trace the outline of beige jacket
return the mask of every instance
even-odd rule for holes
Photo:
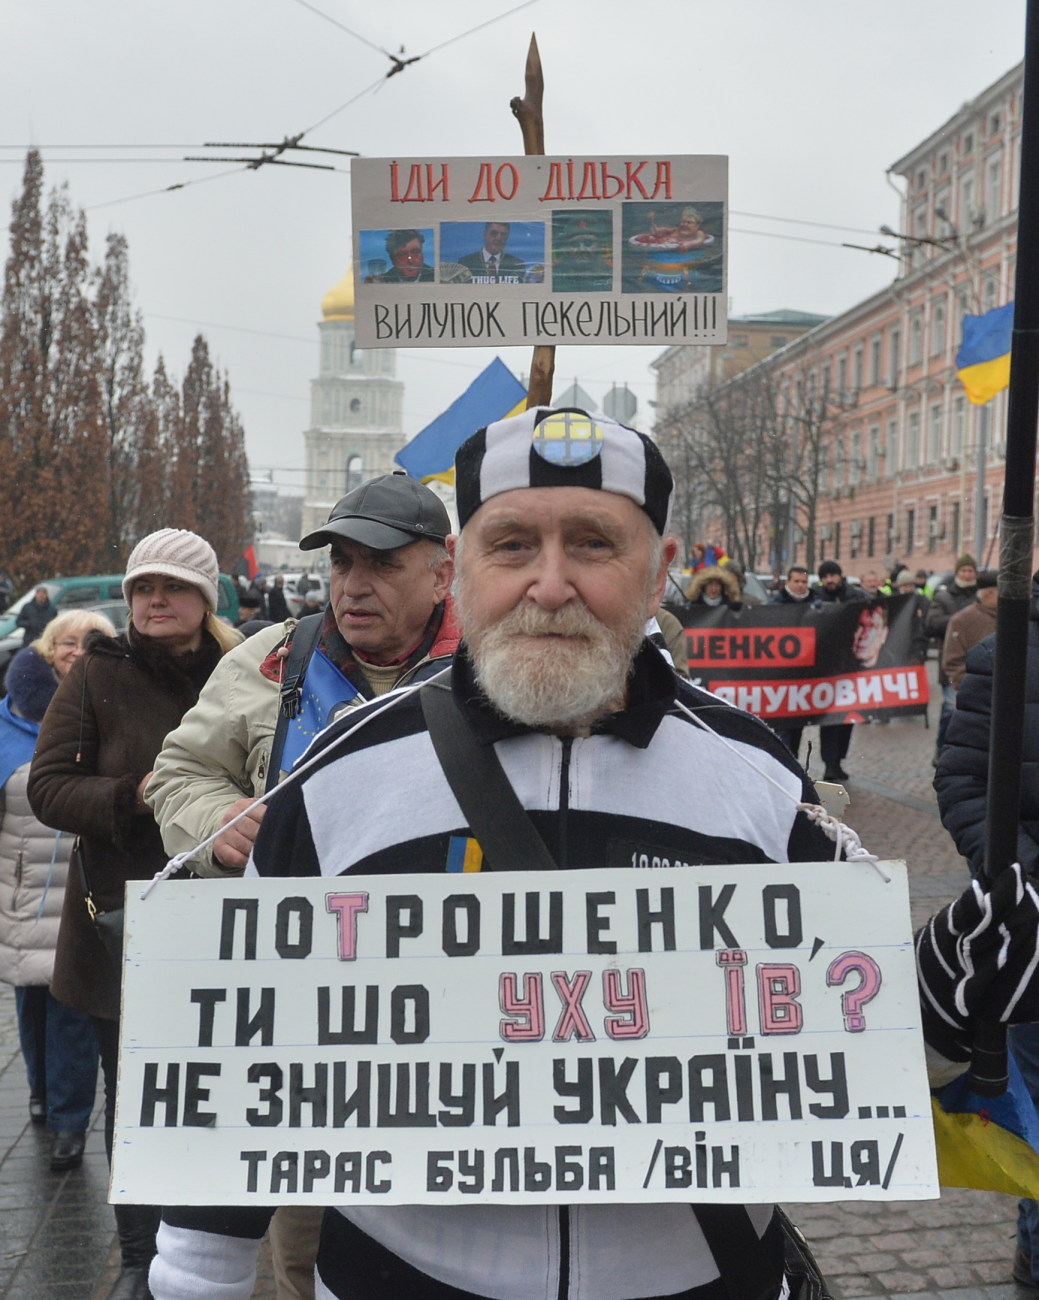
[[[260,665],[296,623],[292,619],[257,632],[221,659],[194,706],[166,739],[155,763],[146,794],[160,828],[165,849],[171,856],[191,849],[220,829],[225,810],[241,797],[257,796],[264,791],[279,707],[279,684],[259,672]],[[190,863],[192,871],[201,876],[224,876],[241,874],[219,865],[208,848]]]

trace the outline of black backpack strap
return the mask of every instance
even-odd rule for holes
[[[310,659],[318,642],[325,615],[321,612],[301,618],[293,630],[288,653],[283,669],[280,691],[280,706],[270,754],[265,792],[271,790],[279,783],[281,764],[289,722],[297,716],[301,708],[302,686]]]
[[[720,1276],[731,1300],[775,1300],[782,1280],[782,1273],[778,1276],[744,1206],[729,1204],[698,1204],[690,1207],[696,1218],[719,1271]]]
[[[423,683],[420,695],[424,717],[437,757],[470,829],[484,854],[486,870],[555,870],[557,865],[520,802],[493,747],[479,744],[450,689],[450,669]]]

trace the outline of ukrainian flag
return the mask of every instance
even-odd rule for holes
[[[451,406],[421,431],[396,455],[395,460],[411,477],[425,483],[435,479],[453,486],[455,453],[460,445],[478,429],[498,420],[520,413],[526,406],[526,390],[499,358],[495,358]]]
[[[1008,1060],[1009,1072],[1008,1088],[999,1098],[981,1098],[969,1090],[966,1073],[932,1095],[932,1116],[934,1124],[940,1185],[997,1191],[1032,1199],[1039,1199],[1039,1117],[1012,1055]]]
[[[1014,304],[1012,302],[979,316],[965,316],[963,322],[963,335],[962,344],[956,358],[957,375],[963,384],[971,404],[984,404],[1009,385]]]

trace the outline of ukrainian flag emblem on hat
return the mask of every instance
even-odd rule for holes
[[[536,425],[533,432],[533,447],[540,457],[551,464],[566,466],[584,465],[599,456],[603,448],[604,433],[601,427],[585,413],[574,411],[560,411],[549,416]]]

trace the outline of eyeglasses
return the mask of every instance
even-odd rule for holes
[[[79,639],[66,639],[56,643],[56,648],[66,650],[79,649],[83,648],[83,642]]]

